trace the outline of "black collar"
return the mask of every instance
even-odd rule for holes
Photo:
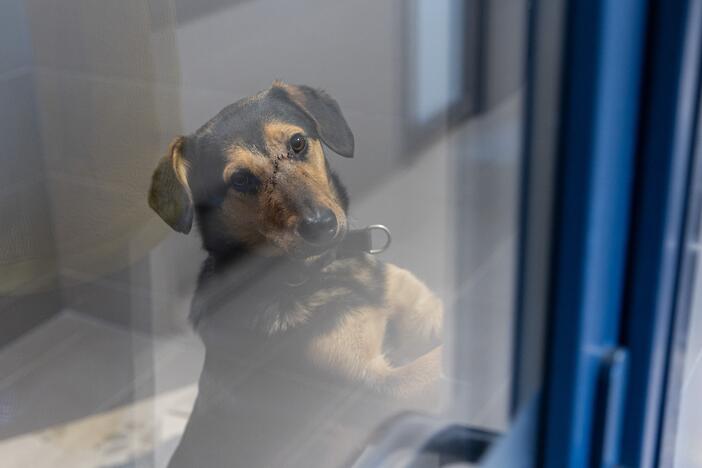
[[[343,240],[331,250],[323,255],[320,260],[307,265],[297,262],[292,262],[279,258],[265,258],[248,255],[243,251],[236,255],[208,259],[201,275],[201,289],[198,299],[213,305],[231,295],[244,291],[267,276],[294,288],[305,285],[312,279],[320,277],[323,269],[337,259],[348,258],[364,254],[378,254],[386,250],[392,241],[389,229],[382,225],[371,225],[365,228],[349,230]],[[385,241],[380,247],[373,247],[372,231],[382,231],[385,235]]]
[[[361,229],[349,230],[344,239],[337,247],[337,258],[342,258],[356,255],[361,252],[375,255],[383,252],[389,248],[392,239],[389,229],[383,225],[375,224]],[[373,248],[372,231],[379,231],[385,234],[385,242],[379,247]]]
[[[383,225],[377,224],[359,229],[349,230],[344,238],[333,250],[322,255],[320,261],[316,262],[310,267],[305,267],[295,266],[289,269],[285,282],[288,286],[293,287],[301,286],[309,282],[309,280],[320,275],[323,269],[337,259],[350,258],[364,253],[374,255],[384,252],[391,244],[391,234],[388,228]],[[385,242],[379,247],[373,247],[373,231],[381,231],[385,236]]]
[[[391,242],[390,232],[384,225],[372,225],[365,228],[348,231],[343,241],[328,253],[324,261],[316,263],[312,266],[304,267],[298,263],[286,262],[282,259],[268,259],[252,257],[243,252],[231,259],[242,268],[231,268],[232,264],[228,262],[230,268],[218,268],[216,258],[211,256],[205,263],[200,275],[200,283],[193,300],[190,318],[196,327],[201,318],[217,310],[231,298],[245,292],[259,284],[262,278],[272,275],[277,276],[279,281],[285,284],[291,289],[302,288],[315,278],[320,278],[325,267],[337,259],[353,257],[364,254],[378,254],[387,249]],[[382,231],[386,237],[384,244],[374,249],[372,235],[373,230]]]

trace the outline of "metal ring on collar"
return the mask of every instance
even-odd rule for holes
[[[375,255],[381,253],[388,249],[391,243],[392,239],[390,230],[386,226],[379,224],[373,224],[375,225],[370,225],[366,228],[370,231],[374,230],[378,230],[384,232],[386,236],[386,241],[382,247],[374,249],[372,247],[367,253]],[[372,244],[372,237],[371,242]]]

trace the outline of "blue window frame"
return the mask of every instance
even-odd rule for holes
[[[624,416],[625,424],[622,445],[622,463],[631,466],[658,467],[663,424],[662,411],[665,401],[665,384],[670,358],[670,346],[682,247],[685,210],[688,199],[694,136],[697,120],[700,83],[700,41],[702,37],[702,3],[695,1],[659,2],[651,18],[647,92],[644,98],[645,107],[642,113],[638,186],[634,207],[627,298],[624,311],[626,328],[622,330],[622,344],[630,349],[631,361],[630,391]]]
[[[589,466],[593,460],[616,456],[617,423],[598,415],[598,407],[616,406],[617,391],[607,389],[607,380],[618,372],[625,361],[626,351],[619,349],[620,312],[624,287],[632,180],[634,170],[637,121],[646,20],[646,3],[639,1],[573,1],[569,6],[565,49],[563,109],[555,212],[550,334],[551,338],[546,358],[546,377],[543,458],[544,466],[555,468]]]
[[[653,467],[660,463],[665,385],[670,358],[670,344],[680,262],[685,206],[687,202],[693,136],[698,113],[701,3],[689,1],[572,1],[568,9],[560,162],[557,175],[549,346],[547,352],[541,464],[552,467],[617,466]]]

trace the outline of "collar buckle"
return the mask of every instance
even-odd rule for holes
[[[379,224],[375,224],[359,229],[349,230],[345,238],[339,247],[339,252],[342,257],[356,255],[360,252],[364,252],[373,255],[379,254],[387,250],[391,243],[392,239],[390,231],[386,226]],[[373,247],[372,231],[382,231],[385,235],[385,241],[380,247]]]
[[[381,253],[388,249],[392,242],[392,238],[390,230],[385,226],[381,224],[374,224],[370,225],[366,228],[369,234],[371,249],[370,247],[367,251],[369,254],[376,255]],[[372,238],[371,234],[373,230],[380,231],[385,234],[385,243],[381,247],[377,248],[372,248]]]

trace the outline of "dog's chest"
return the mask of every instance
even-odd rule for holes
[[[382,264],[362,258],[335,262],[319,274],[296,286],[291,286],[274,274],[261,276],[244,287],[220,287],[219,295],[205,288],[198,291],[195,301],[202,310],[198,314],[203,317],[197,325],[207,349],[217,348],[246,360],[271,358],[272,349],[285,349],[285,353],[293,355],[304,353],[312,340],[337,328],[346,316],[364,308],[381,306],[384,300]]]

